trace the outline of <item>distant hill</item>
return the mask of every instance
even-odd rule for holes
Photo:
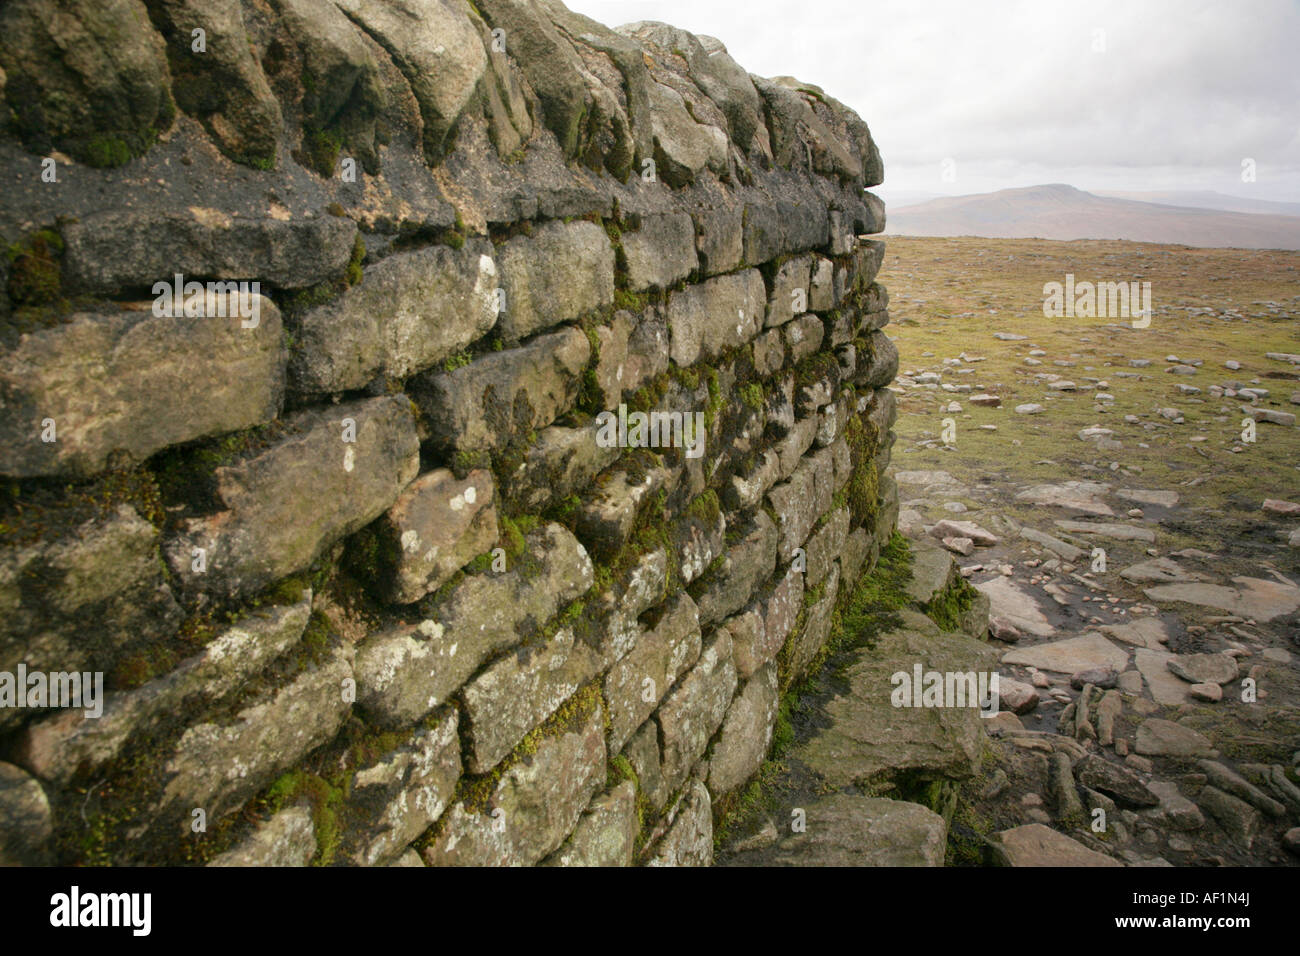
[[[1300,249],[1300,216],[1187,207],[1095,195],[1061,183],[940,199],[888,210],[887,231],[897,235],[940,236],[978,236],[994,238],[1115,239],[1206,247]]]
[[[1300,203],[1273,201],[1235,196],[1214,191],[1159,191],[1147,192],[1095,190],[1094,195],[1166,205],[1256,214],[1266,214],[1286,216],[1300,216]]]

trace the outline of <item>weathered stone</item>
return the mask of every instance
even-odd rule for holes
[[[534,229],[530,235],[511,239],[499,248],[501,283],[505,291],[504,308],[498,321],[502,333],[509,342],[517,341],[612,303],[614,290],[614,251],[604,230],[594,223],[579,220],[570,223],[552,222]]]
[[[1185,654],[1172,656],[1166,660],[1166,666],[1171,672],[1192,684],[1207,683],[1222,685],[1235,681],[1238,675],[1238,665],[1236,659],[1225,654]]]
[[[758,769],[766,755],[770,744],[779,701],[776,665],[768,662],[746,682],[729,707],[710,759],[708,785],[712,794],[716,797],[736,789],[746,782]]]
[[[648,84],[649,104],[649,120],[655,145],[656,172],[669,186],[678,187],[692,183],[705,168],[725,171],[727,158],[727,136],[716,126],[697,123],[688,110],[682,95],[670,87],[653,81]]]
[[[351,219],[332,216],[286,219],[229,216],[209,209],[194,208],[186,212],[119,210],[91,214],[64,228],[64,281],[71,290],[110,293],[125,289],[151,288],[153,284],[174,275],[210,277],[234,281],[260,281],[281,289],[306,287],[343,274],[352,255],[358,226]]]
[[[695,230],[690,216],[685,213],[668,214],[640,217],[639,230],[622,232],[620,241],[626,258],[629,288],[636,292],[651,288],[668,288],[694,271],[698,263],[695,248]]]
[[[743,206],[737,204],[703,208],[692,211],[696,235],[695,242],[702,271],[709,276],[731,271],[741,263],[743,256],[742,224],[743,216]]]
[[[606,447],[597,441],[598,425],[594,422],[586,426],[575,428],[551,426],[540,431],[535,442],[529,446],[514,473],[505,479],[506,493],[531,513],[536,513],[589,485],[600,472],[617,460],[622,450],[614,445]]]
[[[309,393],[339,392],[361,388],[378,375],[404,379],[452,356],[490,331],[498,320],[497,271],[490,242],[472,239],[457,251],[441,244],[394,254],[365,269],[363,280],[333,301],[306,312],[296,330],[297,343],[290,368],[295,386]]]
[[[689,596],[681,594],[667,605],[656,627],[642,635],[634,648],[611,668],[604,681],[604,695],[609,707],[609,743],[611,752],[620,750],[633,733],[653,712],[682,674],[697,661],[702,647],[698,610]]]
[[[1160,817],[1168,825],[1174,829],[1182,831],[1190,831],[1197,830],[1204,826],[1204,818],[1198,806],[1180,793],[1177,784],[1169,781],[1152,780],[1147,787],[1160,801]],[[1130,759],[1140,759],[1134,755],[1130,755]]]
[[[490,571],[466,576],[435,611],[435,616],[412,627],[401,627],[372,636],[358,650],[356,664],[357,702],[369,718],[389,728],[407,727],[449,698],[492,655],[516,645],[523,637],[545,625],[561,608],[589,589],[593,580],[593,565],[584,549],[563,526],[552,524],[525,538],[525,552],[533,560],[499,574]]]
[[[777,453],[770,448],[760,453],[747,467],[743,467],[730,476],[722,494],[723,503],[729,510],[740,511],[750,510],[759,504],[770,489],[779,479],[782,468],[780,458]]]
[[[419,471],[419,450],[412,410],[405,397],[383,397],[302,412],[286,420],[286,437],[252,459],[216,469],[217,497],[224,508],[215,515],[188,521],[183,530],[166,544],[166,557],[174,573],[188,588],[244,595],[307,567],[327,547],[372,521],[386,510]],[[198,549],[203,550],[203,570],[198,570]]]
[[[427,865],[532,865],[558,849],[579,821],[592,796],[604,784],[606,761],[603,716],[598,694],[585,694],[577,712],[548,733],[542,734],[530,758],[507,766],[481,807],[459,802],[446,811],[444,826],[423,854]]]
[[[1211,756],[1212,752],[1210,741],[1195,730],[1167,720],[1156,718],[1148,718],[1138,727],[1135,744],[1137,754],[1152,756],[1193,757]]]
[[[315,829],[309,808],[294,806],[276,813],[238,845],[214,858],[208,865],[212,867],[306,867],[317,853]]]
[[[713,565],[714,561],[723,555],[726,545],[727,524],[715,497],[711,497],[711,505],[697,511],[694,507],[673,523],[668,530],[670,542],[679,561],[677,570],[683,584],[690,584]]]
[[[823,322],[814,315],[801,315],[782,326],[781,332],[790,362],[796,364],[817,353],[822,346],[825,333]]]
[[[64,323],[23,335],[16,348],[0,356],[0,389],[5,393],[6,413],[0,421],[0,473],[17,477],[45,475],[90,475],[103,469],[110,454],[121,449],[140,462],[163,447],[266,423],[277,415],[285,392],[281,318],[273,302],[260,296],[252,297],[250,319],[238,317],[238,295],[205,297],[205,316],[161,318],[144,309],[106,313],[77,313]],[[55,440],[45,441],[51,427]]]
[[[956,583],[959,576],[955,563],[950,555],[931,539],[917,539],[910,542],[912,562],[911,576],[905,587],[908,597],[919,605],[926,605],[950,590]]]
[[[624,781],[612,789],[594,798],[584,812],[573,832],[561,847],[543,861],[546,866],[619,867],[631,865],[638,825],[636,810],[636,785],[631,781]]]
[[[1259,813],[1246,802],[1211,785],[1204,786],[1198,796],[1199,805],[1214,818],[1231,838],[1244,849],[1250,850],[1259,827]]]
[[[698,595],[698,601],[701,624],[705,626],[718,622],[745,607],[759,586],[771,577],[777,562],[777,534],[775,526],[764,512],[758,511],[735,529],[738,538],[726,554],[720,567],[706,579]]]
[[[1160,801],[1133,772],[1096,754],[1086,757],[1075,766],[1074,771],[1080,784],[1111,796],[1121,805],[1138,808],[1156,806]]]
[[[899,355],[896,345],[881,331],[873,331],[866,339],[869,348],[866,352],[859,350],[857,357],[857,370],[854,383],[861,388],[882,388],[890,383],[897,375],[899,364]]]
[[[451,799],[461,771],[460,744],[457,734],[458,716],[453,709],[432,725],[419,729],[401,746],[355,774],[348,800],[348,819],[354,822],[344,833],[344,848],[353,863],[366,866],[385,865],[396,860],[414,840],[441,816]]]
[[[870,536],[864,528],[857,528],[848,535],[840,551],[840,560],[842,572],[842,581],[845,587],[853,588],[864,571],[874,564],[874,558],[868,561],[871,556],[871,543]]]
[[[947,840],[947,825],[942,816],[919,804],[852,793],[838,793],[817,800],[804,808],[806,828],[805,832],[788,834],[771,849],[739,854],[734,861],[742,865],[884,867],[917,866],[943,866]]]
[[[1096,633],[1083,636],[1009,651],[1001,657],[1004,663],[1013,664],[1072,675],[1089,668],[1110,668],[1117,671],[1127,667],[1128,653]]]
[[[1107,517],[1114,516],[1114,511],[1100,499],[1109,492],[1110,486],[1096,482],[1080,481],[1068,481],[1058,485],[1049,484],[1033,486],[1017,494],[1017,500],[1033,504],[1039,504],[1062,508],[1071,512]]]
[[[1039,823],[1032,823],[996,833],[989,839],[994,859],[1000,865],[1018,867],[1119,867],[1124,865],[1120,861],[1091,849],[1065,835]]]
[[[810,309],[809,300],[812,256],[798,256],[787,260],[778,267],[772,280],[772,293],[767,302],[765,325],[770,327],[786,323]]]
[[[466,764],[471,773],[486,773],[512,750],[526,734],[553,713],[598,671],[601,662],[598,653],[576,637],[571,629],[560,629],[543,647],[525,647],[494,662],[460,692],[467,723]]]
[[[11,102],[22,101],[17,128],[29,149],[42,150],[52,144],[83,161],[98,159],[95,144],[115,140],[137,155],[171,122],[173,110],[169,95],[170,78],[163,39],[151,25],[145,5],[137,0],[96,0],[54,8],[38,2],[10,2],[0,14],[0,75],[7,75]]]
[[[344,691],[344,681],[352,677],[351,663],[343,649],[335,649],[323,664],[305,672],[267,698],[238,712],[229,723],[198,723],[186,729],[164,767],[168,780],[157,813],[150,819],[151,826],[175,825],[177,832],[189,833],[191,809],[204,808],[209,822],[219,819],[337,733],[351,709]]]
[[[498,539],[492,472],[480,469],[469,472],[461,481],[448,469],[436,469],[413,480],[373,528],[380,555],[377,588],[387,602],[409,604],[438,588],[477,556],[491,550]]]
[[[873,648],[857,651],[842,672],[849,690],[826,703],[828,726],[792,752],[831,786],[842,787],[869,782],[886,783],[919,775],[926,779],[970,777],[976,770],[983,734],[978,700],[969,700],[966,707],[893,707],[891,689],[900,686],[891,678],[901,672],[910,678],[917,663],[926,671],[961,674],[992,670],[997,656],[987,645],[963,636],[940,634],[936,626],[921,614],[903,611],[904,627],[881,634]]]
[[[829,509],[829,500],[822,500],[833,495],[833,461],[826,448],[817,455],[804,459],[794,471],[789,480],[775,486],[768,492],[767,501],[777,515],[778,553],[783,560],[791,559],[795,549],[803,545],[818,518]]]
[[[425,372],[412,381],[412,395],[423,414],[433,444],[445,451],[471,453],[498,451],[521,434],[549,425],[575,403],[591,350],[587,337],[578,329],[568,328],[533,339],[521,347],[488,354],[451,372]]]
[[[389,53],[408,82],[418,104],[423,125],[423,146],[426,159],[431,163],[439,161],[449,145],[458,120],[469,104],[485,72],[488,56],[477,30],[463,8],[431,0],[402,0],[396,3],[380,3],[375,0],[340,0],[339,6]]]
[[[727,348],[744,345],[759,332],[766,303],[766,294],[761,274],[754,268],[737,273],[720,276],[675,292],[669,298],[667,317],[670,333],[670,357],[678,366],[687,367],[702,359],[715,359]]]
[[[101,517],[92,517],[63,534],[46,532],[39,541],[0,548],[0,616],[4,621],[4,632],[0,636],[0,671],[14,673],[20,661],[33,671],[107,670],[124,652],[172,632],[183,616],[166,582],[158,556],[158,530],[123,503]],[[0,708],[0,730],[30,715],[18,708]]]
[[[677,809],[671,826],[654,848],[651,856],[647,862],[647,866],[711,866],[713,857],[712,807],[708,791],[704,784],[697,780],[692,782]]]
[[[1300,587],[1274,580],[1245,577],[1233,577],[1234,587],[1203,583],[1164,585],[1145,589],[1144,594],[1153,601],[1168,602],[1179,602],[1215,608],[1263,623],[1288,615],[1300,608]]]
[[[683,783],[695,762],[704,752],[710,739],[721,724],[737,684],[737,673],[731,655],[731,636],[725,631],[715,631],[710,644],[703,649],[696,664],[671,691],[656,714],[663,746],[662,762],[664,777],[670,789],[675,789]]]
[[[1197,762],[1200,770],[1205,773],[1210,784],[1240,799],[1244,800],[1273,818],[1284,817],[1287,809],[1285,805],[1269,796],[1229,768],[1215,761],[1203,759]]]
[[[630,538],[642,509],[666,483],[670,476],[667,469],[655,468],[637,478],[622,467],[615,467],[600,478],[579,506],[575,521],[575,527],[580,538],[598,560],[609,560],[618,554]]]
[[[831,572],[822,585],[820,597],[812,602],[814,592],[806,591],[806,603],[804,625],[796,640],[792,663],[792,671],[797,677],[806,674],[828,639],[833,621],[832,617],[839,589],[839,564],[833,564]]]
[[[823,581],[830,573],[835,560],[841,553],[848,534],[850,520],[848,508],[842,508],[830,513],[822,527],[813,533],[808,540],[806,546],[807,564],[805,581],[807,586],[814,587]]]
[[[43,779],[67,784],[77,773],[94,771],[112,762],[133,737],[180,713],[192,712],[229,694],[298,642],[307,624],[311,608],[310,591],[300,602],[252,612],[170,672],[133,690],[110,692],[103,701],[99,717],[87,717],[83,709],[68,709],[24,727],[15,746],[15,759]]]
[[[47,844],[53,832],[51,809],[45,791],[37,780],[13,765],[0,762],[0,867],[42,865],[49,862]]]
[[[641,793],[657,811],[663,811],[671,794],[663,777],[657,725],[654,721],[648,721],[639,728],[629,741],[624,751],[636,774]]]

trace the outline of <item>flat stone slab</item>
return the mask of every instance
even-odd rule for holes
[[[740,854],[728,862],[735,865],[766,866],[936,867],[943,865],[946,846],[947,825],[942,817],[920,804],[848,793],[836,793],[806,807],[806,830],[801,833],[788,832],[775,846]]]
[[[1120,861],[1091,849],[1079,842],[1042,824],[1034,823],[999,832],[989,839],[996,862],[1003,866],[1022,867],[1123,867]]]
[[[919,604],[926,604],[954,583],[957,576],[956,566],[949,552],[930,539],[920,538],[909,543],[913,558],[912,577],[906,586],[906,591],[910,598]]]
[[[1056,630],[1042,612],[1038,601],[1030,594],[1012,580],[1002,576],[977,584],[976,588],[989,597],[991,615],[1012,625],[1019,631],[1041,637],[1052,636]]]
[[[1120,524],[1110,523],[1096,523],[1065,520],[1057,520],[1056,525],[1063,530],[1081,534],[1091,534],[1118,540],[1127,540],[1149,542],[1155,542],[1155,533],[1151,529]]]
[[[1146,596],[1154,601],[1179,602],[1219,609],[1264,623],[1289,614],[1300,608],[1300,588],[1274,580],[1243,577],[1231,579],[1239,588],[1204,583],[1174,584],[1144,589]]]
[[[1045,547],[1067,561],[1076,562],[1085,554],[1084,550],[1039,530],[1027,527],[1022,527],[1019,533],[1020,537]]]
[[[1138,727],[1135,744],[1137,754],[1152,756],[1195,757],[1213,756],[1215,752],[1210,741],[1199,732],[1171,721],[1158,718],[1149,718]]]
[[[983,738],[979,705],[957,707],[894,706],[895,674],[902,672],[911,678],[918,663],[924,672],[944,673],[993,672],[996,668],[997,654],[986,644],[958,634],[942,634],[924,615],[904,611],[904,626],[881,636],[874,648],[860,650],[843,672],[849,691],[825,704],[827,727],[794,749],[791,755],[838,789],[869,782],[889,782],[901,775],[923,774],[929,777],[966,778],[975,771]]]
[[[1188,583],[1209,580],[1208,576],[1184,568],[1170,558],[1162,557],[1130,566],[1119,573],[1121,577],[1133,583],[1146,584]]]
[[[1169,639],[1170,635],[1167,627],[1160,619],[1153,617],[1135,619],[1123,624],[1101,626],[1100,631],[1110,638],[1135,647],[1157,650],[1163,650],[1163,646]]]
[[[1180,500],[1177,492],[1162,490],[1120,489],[1115,492],[1117,497],[1137,503],[1167,508],[1175,507]]]
[[[1184,681],[1175,676],[1167,667],[1167,662],[1175,655],[1163,650],[1139,648],[1135,653],[1135,666],[1145,680],[1153,698],[1157,703],[1167,705],[1180,705],[1190,700],[1190,686]]]
[[[1100,499],[1110,491],[1110,486],[1102,483],[1083,481],[1070,481],[1060,484],[1047,484],[1032,486],[1017,494],[1017,500],[1060,508],[1079,513],[1103,517],[1114,517],[1114,511]]]
[[[1236,659],[1225,654],[1188,654],[1173,656],[1165,663],[1169,670],[1182,679],[1192,684],[1210,684],[1223,685],[1235,680],[1238,675],[1238,665]]]
[[[1071,674],[1090,669],[1110,668],[1116,671],[1123,671],[1128,665],[1128,652],[1118,647],[1100,634],[1090,633],[1078,637],[1030,647],[1017,647],[1004,654],[1001,661],[1005,664],[1016,664],[1064,674]]]

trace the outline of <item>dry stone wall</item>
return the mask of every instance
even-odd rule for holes
[[[889,465],[897,353],[884,333],[889,298],[875,278],[883,257],[879,156],[863,121],[815,86],[748,75],[717,41],[651,22],[610,30],[547,0],[202,0],[11,0],[0,12],[0,80],[5,106],[0,385],[0,675],[11,675],[0,717],[0,862],[277,864],[700,864],[712,860],[712,828],[765,758],[782,694],[816,663],[845,603],[894,529],[898,505]],[[105,682],[92,706],[66,706],[72,672]]]

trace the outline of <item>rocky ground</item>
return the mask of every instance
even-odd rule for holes
[[[1298,255],[1105,242],[1059,243],[1032,240],[890,239],[883,279],[892,291],[890,334],[900,349],[900,412],[892,468],[900,489],[900,530],[911,539],[910,606],[868,646],[842,652],[802,701],[791,725],[792,743],[768,769],[747,821],[726,835],[720,861],[1192,865],[1300,864],[1300,434],[1300,363]],[[942,671],[991,660],[1001,675],[1001,714],[993,719],[890,708],[888,674],[919,659]],[[1079,281],[1151,281],[1154,315],[1145,329],[1122,320],[1044,318],[1042,286],[1069,273]],[[940,635],[934,598],[962,590],[947,577],[955,572],[989,599],[989,638],[981,645],[969,621]],[[798,808],[808,827],[798,836],[785,821]]]

